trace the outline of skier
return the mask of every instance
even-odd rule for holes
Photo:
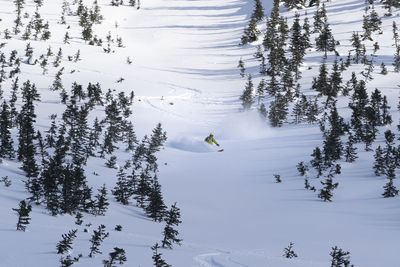
[[[216,140],[214,138],[214,134],[212,133],[211,132],[209,136],[205,138],[205,142],[207,142],[207,143],[212,145],[214,142],[218,147],[220,146]]]

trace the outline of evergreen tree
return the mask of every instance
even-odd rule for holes
[[[67,234],[62,234],[62,240],[58,242],[57,247],[56,245],[57,250],[57,254],[64,254],[69,253],[72,249],[72,243],[73,241],[76,237],[77,229],[69,231]]]
[[[327,178],[324,183],[322,180],[321,183],[324,187],[321,189],[319,195],[318,193],[318,197],[322,199],[323,201],[327,201],[331,202],[331,198],[333,197],[332,191],[337,188],[339,184],[336,182],[337,183],[333,183],[333,176],[332,174],[328,174]]]
[[[332,34],[331,30],[327,21],[324,21],[324,23],[321,31],[319,35],[316,39],[316,45],[317,51],[323,51],[326,59],[327,56],[327,52],[330,52],[335,51],[336,42]]]
[[[331,91],[331,89],[328,77],[328,72],[327,67],[325,61],[320,65],[319,74],[317,78],[314,77],[313,79],[312,88],[317,91],[321,93],[322,95],[326,95],[326,96],[330,95]]]
[[[375,175],[379,176],[386,173],[385,162],[385,160],[383,156],[383,151],[380,145],[378,147],[375,152],[374,159],[375,157],[375,162],[373,167]]]
[[[102,253],[99,249],[99,247],[104,240],[109,236],[109,233],[104,230],[106,229],[105,225],[100,225],[97,230],[98,231],[94,230],[91,239],[89,240],[91,244],[90,250],[89,257],[93,257],[96,254],[102,254]]]
[[[360,37],[358,33],[359,32],[353,32],[351,40],[352,45],[355,49],[355,53],[354,62],[358,64],[363,53],[362,50],[362,45]]]
[[[300,79],[301,77],[301,73],[299,69],[303,61],[303,59],[305,55],[305,50],[307,46],[304,42],[304,38],[302,34],[302,31],[300,23],[300,14],[296,12],[295,14],[295,18],[291,29],[291,41],[290,48],[289,48],[292,55],[292,69],[295,73],[295,76],[296,80]]]
[[[388,198],[397,196],[399,194],[399,190],[394,186],[393,182],[393,178],[388,178],[389,181],[388,182],[383,188],[384,188],[384,193],[381,195],[385,198]]]
[[[117,262],[121,265],[125,263],[127,260],[124,249],[116,247],[114,247],[114,251],[110,253],[109,254],[110,258],[107,260],[103,260],[104,267],[115,267]]]
[[[261,103],[261,104],[258,110],[260,115],[262,119],[266,119],[268,117],[268,113],[266,108],[264,104],[265,103]]]
[[[268,116],[271,124],[274,127],[281,127],[286,120],[287,119],[288,111],[288,103],[285,97],[279,94],[275,96],[275,100],[270,103],[270,108]]]
[[[13,141],[11,137],[11,133],[10,130],[12,127],[12,121],[10,121],[11,115],[8,104],[4,101],[1,108],[0,119],[0,158],[6,158],[13,159],[15,155],[15,152],[13,146]]]
[[[293,251],[293,247],[294,243],[292,242],[291,241],[288,247],[284,249],[284,254],[282,255],[286,258],[294,258],[298,257],[296,253]]]
[[[23,100],[23,105],[20,113],[19,120],[19,135],[18,160],[22,161],[23,165],[22,168],[26,173],[27,177],[37,177],[38,173],[38,166],[36,165],[35,156],[36,153],[35,148],[33,141],[35,137],[34,123],[36,117],[34,105],[34,100],[39,100],[39,96],[37,92],[36,87],[33,83],[31,86],[30,80],[24,83],[22,94]]]
[[[311,155],[313,158],[310,162],[313,167],[318,171],[318,177],[322,175],[323,165],[323,160],[321,151],[319,147],[316,147]]]
[[[133,192],[132,186],[129,180],[127,179],[126,174],[122,168],[121,168],[118,173],[117,175],[118,179],[116,185],[113,190],[112,193],[115,197],[116,201],[119,202],[124,205],[128,205],[129,201],[129,198],[132,196]]]
[[[251,17],[255,19],[256,22],[262,21],[263,20],[265,15],[264,14],[264,9],[260,0],[254,0],[254,9],[253,13]]]
[[[350,267],[354,265],[350,265],[350,252],[346,252],[336,246],[334,247],[332,247],[332,251],[330,253],[331,258],[332,256],[331,263],[331,267],[337,267],[348,266]]]
[[[17,209],[11,209],[18,213],[18,215],[17,230],[21,231],[25,231],[26,229],[26,227],[31,219],[29,216],[30,211],[31,213],[32,207],[29,203],[28,205],[25,200],[22,200],[19,204],[19,208]]]
[[[157,177],[156,175],[153,179],[148,198],[148,202],[149,202],[145,210],[147,214],[147,216],[151,218],[155,221],[161,222],[165,213],[166,209],[166,207],[164,203],[161,191],[161,186],[158,181]]]
[[[253,98],[253,94],[254,86],[252,80],[252,76],[250,75],[248,75],[248,79],[244,90],[240,98],[240,99],[242,102],[242,106],[244,110],[249,110],[254,102]]]
[[[162,247],[171,249],[173,243],[180,245],[180,244],[182,240],[177,237],[179,233],[178,231],[173,228],[173,226],[177,226],[181,223],[180,216],[180,211],[178,207],[176,207],[176,203],[172,205],[170,210],[166,212],[165,219],[166,225],[164,229],[163,235],[164,237],[162,243]]]
[[[345,161],[351,163],[355,161],[358,158],[357,153],[357,148],[353,146],[354,142],[354,138],[350,132],[348,139],[347,144],[346,142],[345,153]]]
[[[107,190],[105,184],[98,190],[99,192],[99,194],[95,196],[96,200],[95,203],[95,207],[94,211],[93,211],[95,215],[105,215],[106,210],[107,211],[109,204],[107,197]]]
[[[238,66],[237,66],[240,70],[240,76],[243,77],[245,76],[245,69],[246,71],[244,63],[242,58],[241,57],[238,63]]]
[[[157,242],[151,249],[153,250],[153,257],[152,255],[153,262],[155,267],[169,267],[172,266],[168,264],[161,258],[162,254],[158,252],[159,246]]]

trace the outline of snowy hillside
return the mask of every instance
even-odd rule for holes
[[[304,18],[309,17],[311,46],[307,48],[299,66],[300,77],[289,88],[279,85],[279,92],[272,92],[271,71],[260,72],[260,62],[264,55],[267,68],[271,68],[264,33],[270,28],[265,24],[273,9],[273,0],[262,0],[265,16],[256,23],[258,39],[239,45],[247,28],[257,0],[0,0],[0,266],[120,266],[118,262],[106,264],[115,248],[125,249],[125,266],[155,266],[153,245],[163,243],[168,211],[175,202],[180,211],[181,222],[172,226],[179,231],[180,245],[172,243],[172,249],[158,248],[164,261],[172,266],[345,266],[344,264],[332,265],[331,253],[335,246],[349,253],[351,264],[362,267],[398,266],[400,197],[383,197],[384,187],[390,181],[394,189],[400,187],[398,179],[400,157],[398,124],[400,118],[397,106],[399,101],[400,74],[395,66],[396,47],[392,22],[396,22],[400,28],[400,8],[391,8],[392,16],[384,16],[389,11],[377,0],[374,9],[382,20],[381,29],[371,33],[371,39],[362,40],[366,52],[356,50],[351,40],[357,31],[362,39],[364,14],[373,10],[364,0],[322,0],[320,5],[290,10],[281,2],[279,9],[288,24],[287,41],[281,58],[290,55],[290,29],[296,19],[296,11],[303,26]],[[345,161],[344,150],[350,134],[356,135],[353,108],[361,96],[355,96],[363,81],[369,97],[376,88],[386,95],[392,120],[371,125],[372,100],[360,111],[364,136],[353,145],[357,148],[357,159],[351,163]],[[342,156],[321,167],[322,176],[317,177],[318,167],[312,166],[311,155],[317,146],[324,152],[324,143],[335,127],[343,128],[332,142],[343,142]],[[315,13],[326,5],[327,20],[336,44],[335,51],[318,51],[315,41],[320,32],[314,32]],[[336,94],[329,96],[320,86],[313,86],[325,63],[330,76],[335,59],[342,65],[342,85]],[[19,202],[25,200],[33,206],[25,232],[16,230]],[[313,123],[308,122],[310,115],[293,116],[304,95],[310,105],[318,105]],[[151,218],[150,198],[160,184],[165,209]],[[273,106],[285,94],[288,115],[274,127]],[[59,255],[57,246],[63,235],[77,228],[72,248]],[[113,193],[124,175],[126,185],[135,189],[128,194],[127,203],[121,203]],[[318,196],[331,173],[338,186],[333,191],[332,202]],[[93,253],[93,235],[103,224],[108,234],[97,248],[101,253]],[[375,152],[380,145],[387,156],[382,162],[380,177],[375,175]],[[332,124],[332,111],[336,109],[347,125]],[[99,190],[105,184],[109,207],[102,207]],[[224,151],[203,141],[212,132]],[[299,256],[286,259],[284,250],[293,241],[293,251]],[[310,169],[302,176],[296,167],[302,161]],[[242,98],[245,87],[252,81],[250,98]],[[393,142],[385,141],[385,131],[391,130],[395,135]],[[8,131],[13,141],[12,148],[5,148]],[[281,69],[293,69],[293,61],[286,62]],[[241,77],[238,63],[241,58],[245,66]],[[269,115],[263,116],[259,111],[262,103]],[[83,223],[76,224],[78,213],[83,215]],[[267,84],[263,90],[257,90],[263,80]],[[305,188],[305,178],[314,191]],[[382,62],[386,66],[387,74],[382,74]],[[318,120],[326,127],[323,135]],[[357,51],[361,53],[359,62],[355,60]],[[355,76],[359,83],[348,83]],[[278,80],[285,76],[278,72]],[[161,134],[166,131],[166,142]]]

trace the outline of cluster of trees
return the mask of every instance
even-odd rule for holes
[[[309,166],[315,169],[316,177],[326,176],[318,195],[323,201],[331,201],[333,190],[339,186],[333,179],[335,175],[340,174],[340,160],[353,163],[357,158],[356,143],[365,143],[365,151],[369,151],[379,133],[379,127],[391,125],[392,121],[387,97],[377,88],[369,96],[367,92],[367,84],[373,77],[379,43],[374,41],[374,36],[382,33],[382,21],[375,8],[374,1],[366,1],[367,6],[363,18],[362,33],[353,32],[350,40],[351,44],[347,57],[341,57],[335,48],[341,44],[335,40],[328,21],[326,5],[317,1],[283,1],[287,8],[300,8],[310,5],[316,5],[316,10],[311,24],[306,12],[303,24],[300,23],[300,14],[296,11],[291,28],[286,19],[279,14],[280,0],[275,0],[271,15],[266,19],[266,26],[262,46],[258,46],[254,57],[260,62],[259,73],[260,81],[258,86],[254,86],[253,74],[248,74],[245,88],[241,97],[243,110],[249,109],[257,103],[261,116],[269,119],[271,126],[281,126],[288,121],[289,109],[292,105],[292,122],[297,123],[306,122],[310,123],[319,122],[324,140],[322,146],[314,149],[310,163],[306,164],[302,163],[298,166],[300,173],[305,176],[305,188],[317,192],[316,186],[310,185],[308,176]],[[312,87],[318,94],[314,99],[301,93],[300,81],[302,77],[300,69],[303,63],[307,50],[313,47],[324,56],[318,74],[312,81]],[[261,34],[256,23],[264,19],[256,20],[257,10],[261,10],[256,0],[251,22],[242,36],[242,45],[257,40]],[[396,158],[395,154],[388,156],[390,149],[386,148],[384,153],[380,148],[376,153],[378,169],[393,169],[393,162],[387,158]],[[397,24],[393,21],[392,29],[395,51],[393,63],[395,73],[400,70],[400,54]],[[336,106],[339,96],[350,97],[349,105],[351,116],[349,122],[341,117]],[[397,190],[393,184],[392,171],[378,171],[379,175],[389,173],[384,195],[385,197],[397,195]],[[353,64],[363,64],[364,68],[359,78],[354,71],[347,82],[343,81],[343,74]],[[245,63],[241,57],[238,65],[242,77],[246,76]],[[383,1],[382,7],[391,10],[397,6],[392,1]],[[332,51],[335,58],[330,68],[327,62],[327,55]],[[386,65],[381,61],[381,74],[386,75],[388,71]],[[264,100],[267,95],[269,102],[269,111]],[[312,36],[315,36],[315,43],[310,42]],[[347,136],[347,143],[342,142]]]
[[[336,247],[332,247],[332,249],[330,253],[331,259],[331,267],[340,267],[344,266],[347,267],[352,267],[355,265],[351,265],[350,256],[350,252],[342,250],[342,249],[335,246]],[[297,258],[299,256],[294,252],[293,247],[294,243],[290,242],[290,243],[288,247],[284,249],[284,253],[283,255],[284,257],[289,259],[293,258]]]

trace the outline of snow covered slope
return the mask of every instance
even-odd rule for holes
[[[342,163],[342,174],[336,179],[340,184],[331,203],[322,202],[315,193],[303,189],[305,184],[295,167],[298,162],[309,160],[313,148],[321,144],[322,136],[317,125],[285,125],[281,128],[272,128],[253,111],[241,113],[239,98],[245,83],[236,66],[240,57],[244,57],[249,71],[257,72],[257,62],[253,58],[255,45],[240,48],[238,44],[252,9],[252,1],[244,0],[142,0],[140,10],[127,6],[111,7],[108,0],[98,1],[105,20],[93,30],[103,40],[110,31],[113,38],[122,37],[124,48],[113,46],[114,53],[104,53],[102,47],[86,45],[82,39],[77,17],[66,16],[70,29],[59,23],[62,0],[45,0],[40,12],[45,20],[49,20],[52,37],[48,42],[30,40],[37,59],[50,45],[55,53],[62,47],[65,57],[81,51],[81,60],[76,63],[64,59],[63,85],[69,89],[74,81],[83,84],[100,82],[104,91],[109,88],[127,92],[135,91],[132,120],[139,138],[150,132],[160,121],[168,134],[167,146],[159,154],[160,170],[159,177],[166,204],[179,203],[183,223],[178,227],[183,243],[172,250],[160,250],[166,261],[173,266],[252,266],[330,266],[330,248],[337,246],[351,253],[351,262],[361,267],[398,266],[400,206],[398,198],[381,198],[385,179],[374,175],[372,168],[373,154],[360,148],[359,158],[355,164]],[[164,224],[153,222],[133,203],[123,207],[109,194],[110,206],[106,216],[84,215],[82,227],[75,225],[73,215],[51,216],[42,206],[33,206],[31,223],[25,232],[15,231],[16,215],[11,209],[17,207],[19,201],[29,196],[24,187],[24,174],[16,161],[4,160],[0,167],[0,177],[8,176],[12,182],[11,188],[0,185],[0,237],[0,266],[60,266],[56,245],[62,234],[78,228],[77,238],[74,242],[72,256],[84,255],[74,266],[100,266],[114,247],[125,248],[128,261],[126,266],[153,266],[151,246],[160,241]],[[339,53],[346,55],[352,31],[361,30],[364,0],[333,0],[327,4],[328,16],[336,39],[340,41]],[[43,76],[41,67],[21,64],[20,81],[29,79],[37,85],[43,101],[37,104],[37,129],[44,131],[50,127],[49,115],[55,113],[61,114],[65,107],[59,103],[59,93],[48,90],[58,70],[50,66],[47,74]],[[104,167],[105,159],[91,158],[85,171],[91,186],[98,189],[104,182],[110,190],[115,185],[117,170]],[[377,87],[388,97],[393,110],[397,106],[399,77],[390,66],[388,76],[374,74],[375,79],[368,84],[369,92]],[[391,37],[391,23],[399,17],[398,10],[394,17],[383,18],[384,34],[378,38],[382,49],[378,53],[377,63],[383,61],[389,66],[394,54]],[[307,94],[315,94],[309,88],[322,60],[322,53],[313,51],[307,53],[303,72],[302,87]],[[103,254],[88,258],[91,231],[101,224],[105,224],[110,235],[100,247]],[[0,0],[0,30],[12,29],[15,7],[11,0]],[[2,33],[0,41],[8,44],[1,51],[8,55],[15,48],[22,56],[27,42],[18,37],[6,40]],[[220,154],[204,145],[203,138],[212,131],[225,150]],[[290,242],[295,242],[294,249],[299,258],[287,260],[281,255]],[[341,114],[349,119],[347,102],[343,97],[338,104]],[[33,15],[35,9],[33,1],[26,0],[25,11]],[[131,156],[122,149],[117,154],[121,164]],[[11,79],[3,86],[5,98],[9,99]],[[283,15],[292,21],[294,13],[282,7]],[[269,12],[273,1],[264,0],[265,12]],[[70,44],[63,44],[65,31],[71,35]],[[399,118],[397,112],[393,111],[393,131]],[[281,174],[282,183],[275,183],[274,174]],[[320,187],[320,179],[310,179],[313,186]],[[381,128],[376,146],[384,141]],[[122,233],[112,230],[118,224],[123,226]],[[128,56],[134,62],[130,65],[125,62]],[[100,107],[92,116],[103,113]],[[308,8],[308,14],[312,14],[316,8]],[[87,227],[90,233],[82,232]],[[351,76],[348,72],[345,81]]]

